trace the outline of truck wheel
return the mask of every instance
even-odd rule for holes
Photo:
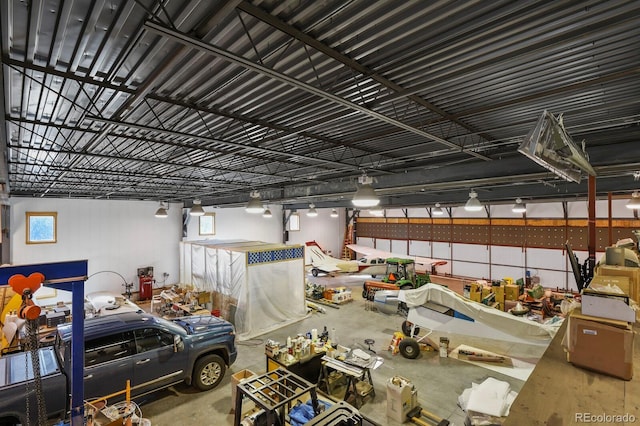
[[[217,355],[207,355],[198,361],[194,367],[193,382],[193,386],[202,391],[210,390],[218,385],[224,376],[226,369],[225,363],[221,357]]]
[[[320,271],[316,268],[313,268],[311,271],[313,276],[316,277],[318,276],[319,272]]]
[[[410,290],[414,289],[414,286],[411,284],[403,284],[400,288],[400,290]]]
[[[418,343],[415,339],[411,338],[405,338],[400,341],[399,350],[403,357],[409,359],[413,359],[417,358],[420,353],[420,348]]]
[[[411,334],[411,330],[413,325],[414,324],[408,321],[404,321],[402,324],[401,329],[404,335],[409,337],[413,337],[419,334],[420,330],[420,328],[416,326],[415,329],[413,336]]]

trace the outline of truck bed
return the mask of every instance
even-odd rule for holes
[[[6,386],[32,379],[34,377],[31,358],[31,353],[27,352],[20,352],[0,357],[0,386]],[[39,349],[40,365],[40,374],[43,377],[53,374],[59,373],[60,371],[53,347],[47,347]]]

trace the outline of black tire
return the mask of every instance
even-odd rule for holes
[[[374,274],[375,275],[371,275],[372,278],[376,278],[378,276]]]
[[[410,290],[414,289],[414,286],[410,284],[405,284],[400,287],[400,290]]]
[[[225,375],[226,367],[224,360],[219,355],[208,355],[198,360],[194,368],[192,384],[194,387],[202,391],[206,391],[214,388],[219,385]]]
[[[411,338],[405,338],[400,341],[399,350],[403,357],[410,359],[414,359],[418,357],[420,353],[420,349],[419,344],[415,339]]]
[[[320,271],[316,268],[313,268],[311,271],[313,276],[316,277],[318,276],[319,272]]]
[[[408,321],[403,321],[401,328],[402,331],[405,336],[409,337],[413,337],[419,334],[420,330],[420,328],[416,326],[413,335],[411,335],[411,330],[413,325],[414,324]]]

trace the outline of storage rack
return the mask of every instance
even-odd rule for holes
[[[257,376],[253,376],[244,380],[237,385],[237,397],[235,403],[235,411],[234,426],[240,426],[242,419],[242,405],[244,396],[254,402],[256,406],[264,410],[268,426],[284,425],[286,415],[295,401],[311,398],[315,414],[319,414],[316,386],[284,369],[279,368]]]

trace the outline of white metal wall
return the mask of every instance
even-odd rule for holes
[[[159,203],[144,201],[89,200],[68,199],[17,198],[10,198],[11,208],[11,241],[12,264],[32,264],[87,259],[89,278],[85,284],[85,293],[102,290],[120,293],[125,293],[123,278],[126,282],[135,284],[133,290],[138,291],[136,276],[137,268],[152,266],[157,280],[161,283],[164,272],[168,273],[167,284],[177,283],[179,279],[179,243],[182,233],[182,204],[172,204],[168,211],[169,217],[162,219],[154,218]],[[57,244],[26,244],[26,212],[57,212]],[[70,301],[70,295],[60,291],[51,302],[59,300]],[[39,293],[44,294],[47,290],[42,288]]]

